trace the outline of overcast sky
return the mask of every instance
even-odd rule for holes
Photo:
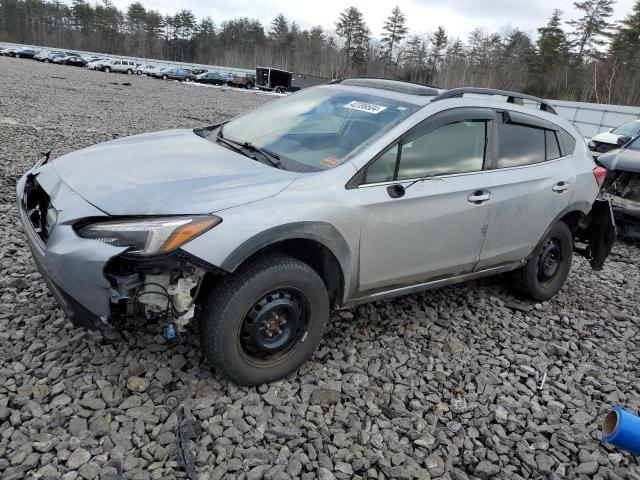
[[[374,36],[379,36],[383,21],[396,3],[405,14],[409,29],[416,32],[430,32],[442,24],[450,36],[466,39],[469,32],[478,27],[494,32],[506,25],[517,27],[535,35],[538,27],[544,24],[555,8],[562,9],[565,20],[577,17],[571,0],[399,0],[389,2],[358,0],[263,0],[246,2],[235,0],[182,0],[178,2],[171,0],[141,0],[146,7],[156,9],[165,14],[173,14],[181,8],[191,9],[198,17],[211,16],[218,26],[222,21],[241,16],[257,18],[266,26],[280,12],[304,28],[319,25],[329,30],[333,30],[340,11],[349,6],[356,6],[363,12],[366,21]],[[615,19],[622,19],[630,12],[635,0],[618,0],[615,9]],[[112,0],[118,8],[125,9],[132,2],[128,0]]]

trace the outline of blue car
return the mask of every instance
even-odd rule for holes
[[[33,59],[38,52],[38,51],[35,50],[31,48],[24,48],[16,52],[16,57]]]

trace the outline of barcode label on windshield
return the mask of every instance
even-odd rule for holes
[[[369,113],[377,114],[385,110],[387,107],[380,105],[357,101],[353,101],[343,106],[347,108]]]

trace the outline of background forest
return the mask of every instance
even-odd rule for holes
[[[620,23],[611,22],[616,0],[585,0],[574,3],[580,15],[566,20],[560,10],[551,11],[547,23],[532,34],[508,26],[495,33],[476,28],[466,39],[453,38],[447,34],[446,26],[436,26],[432,32],[409,32],[406,26],[405,17],[398,7],[393,8],[383,25],[368,25],[362,12],[352,6],[336,14],[335,30],[327,30],[319,26],[304,30],[281,14],[274,18],[268,26],[248,17],[237,18],[217,23],[210,17],[198,19],[190,10],[182,10],[173,15],[164,16],[136,1],[122,12],[106,0],[93,4],[80,0],[67,4],[57,0],[0,0],[0,41],[12,42],[178,61],[251,68],[263,65],[332,78],[350,75],[383,76],[429,84],[444,88],[470,85],[515,90],[554,99],[633,105],[640,105],[640,0]]]

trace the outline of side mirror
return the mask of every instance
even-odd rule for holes
[[[401,184],[394,184],[387,187],[387,191],[390,197],[393,198],[399,198],[404,196],[406,191],[405,187]]]
[[[617,145],[621,147],[628,143],[632,138],[631,136],[625,136],[627,135],[618,137],[617,141]]]

